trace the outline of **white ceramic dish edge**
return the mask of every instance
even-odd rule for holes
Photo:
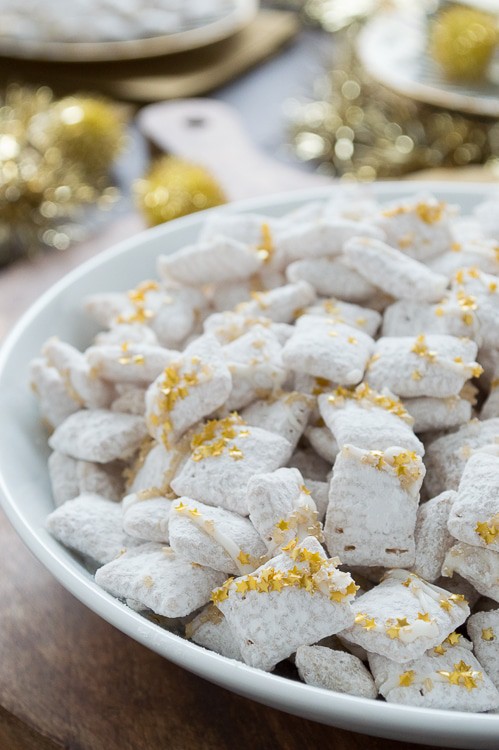
[[[60,316],[69,309],[74,315],[79,301],[72,292],[73,287],[85,287],[85,281],[113,264],[117,258],[129,255],[130,267],[118,286],[128,288],[131,273],[138,280],[147,274],[140,275],[138,263],[144,256],[147,246],[152,259],[154,247],[170,236],[179,247],[184,242],[183,235],[192,235],[204,219],[206,214],[196,214],[136,236],[103,253],[72,272],[44,294],[18,322],[0,351],[0,412],[4,414],[0,445],[0,498],[7,516],[27,546],[62,585],[91,609],[120,630],[163,656],[198,675],[242,695],[290,713],[342,728],[388,738],[457,748],[496,749],[499,743],[499,716],[422,709],[385,703],[334,693],[260,671],[206,650],[158,627],[98,588],[80,563],[43,529],[43,519],[47,509],[35,506],[37,495],[46,499],[48,486],[46,470],[42,471],[46,452],[44,435],[36,420],[35,404],[29,398],[22,368],[36,352],[41,338],[53,332],[44,328],[51,316]],[[448,200],[478,202],[491,188],[486,185],[456,185],[441,183],[386,183],[373,187],[373,193],[383,199],[391,199],[415,192],[429,190]],[[278,215],[311,200],[324,199],[332,192],[328,187],[241,202],[225,207],[227,211],[262,211]],[[76,331],[73,340],[89,336],[88,325]],[[133,258],[133,249],[142,247],[141,256]],[[102,279],[102,288],[109,288],[111,282]],[[33,508],[26,499],[31,493],[34,499]]]

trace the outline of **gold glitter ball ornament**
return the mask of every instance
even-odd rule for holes
[[[48,87],[32,88],[10,85],[0,98],[0,266],[22,256],[34,256],[43,246],[62,251],[67,249],[73,240],[82,238],[86,233],[80,224],[84,217],[84,207],[90,205],[105,209],[111,207],[119,197],[118,191],[108,181],[106,172],[102,172],[97,176],[88,169],[88,163],[95,158],[101,159],[102,144],[88,140],[88,148],[73,160],[67,156],[68,140],[57,136],[60,120],[59,103],[54,99],[52,91]]]
[[[494,16],[484,12],[461,6],[452,6],[439,14],[430,28],[429,50],[432,56],[441,67],[448,78],[463,81],[478,80],[484,77],[497,41],[497,22]]]
[[[153,226],[194,212],[220,205],[226,202],[226,198],[219,184],[206,169],[201,166],[173,156],[165,156],[159,158],[152,166],[147,175],[135,183],[135,191],[137,202],[149,225]]]
[[[74,96],[70,96],[61,100],[55,105],[51,124],[48,129],[54,143],[58,146],[66,160],[82,164],[87,174],[98,177],[106,174],[118,155],[123,150],[125,141],[124,130],[124,123],[121,111],[117,106],[103,99]]]

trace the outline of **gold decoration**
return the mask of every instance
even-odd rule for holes
[[[108,172],[113,163],[125,146],[122,112],[114,105],[102,99],[72,96],[61,100],[54,106],[54,117],[49,131],[54,142],[58,144],[64,159],[81,164],[84,171],[90,178],[98,178]]]
[[[452,671],[438,670],[437,673],[446,679],[452,685],[461,686],[465,687],[468,691],[478,687],[477,683],[483,679],[483,675],[481,671],[473,670],[471,666],[466,664],[462,659],[459,663],[454,664],[454,670]]]
[[[499,166],[499,124],[494,120],[466,115],[417,102],[394,92],[373,80],[361,67],[353,52],[357,27],[354,25],[340,36],[335,36],[335,68],[321,75],[315,82],[313,97],[307,101],[292,100],[287,105],[290,127],[290,144],[299,161],[315,164],[321,173],[338,176],[344,179],[368,182],[376,179],[395,178],[418,170],[442,167],[461,167],[473,164],[488,164],[492,167]]]
[[[78,224],[81,220],[83,207],[91,204],[103,209],[113,205],[119,197],[118,191],[108,183],[107,170],[123,139],[123,126],[114,126],[102,120],[100,127],[102,138],[112,132],[116,147],[107,159],[102,153],[102,141],[95,142],[91,131],[86,136],[84,149],[72,142],[68,132],[62,137],[60,116],[64,109],[46,86],[34,89],[11,85],[0,100],[0,265],[22,256],[32,257],[44,246],[62,251],[68,249],[73,239],[82,238],[82,231]],[[104,165],[98,175],[88,166],[99,161]],[[111,105],[102,103],[109,115],[112,110]],[[89,108],[92,99],[85,99]],[[77,97],[73,102],[82,102]]]
[[[226,198],[221,188],[214,178],[203,167],[172,156],[164,156],[155,161],[146,176],[135,183],[135,191],[137,203],[149,225],[153,226],[194,212],[220,205],[226,202]]]
[[[473,80],[478,80],[484,77],[497,41],[496,21],[493,15],[471,8],[456,5],[443,10],[434,21],[430,29],[429,49],[431,54],[449,78],[462,81]]]

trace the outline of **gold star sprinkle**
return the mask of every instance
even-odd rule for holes
[[[423,613],[419,612],[418,611],[417,619],[426,622],[431,622],[431,620],[428,612]]]
[[[188,510],[189,515],[194,518],[202,516],[201,515],[201,514],[197,508],[193,508]]]
[[[447,637],[444,642],[448,643],[453,646],[458,644],[460,640],[461,636],[461,635],[455,632],[451,632]]]
[[[476,533],[484,540],[487,545],[495,541],[498,531],[495,525],[490,525],[486,522],[477,522],[475,529]]]
[[[247,565],[250,564],[250,554],[246,553],[241,550],[237,556],[237,560],[243,565]]]
[[[178,512],[183,512],[187,507],[184,503],[180,502],[174,506],[174,510],[175,510]]]
[[[353,336],[349,336],[347,339],[347,342],[353,345],[357,345],[358,344],[358,340]]]
[[[495,635],[493,630],[492,627],[488,627],[490,628],[486,628],[482,629],[481,638],[485,641],[490,641],[495,640]]]
[[[465,599],[464,595],[460,594],[450,594],[448,598],[449,598],[450,601],[455,602],[461,602],[467,604],[467,600]]]
[[[395,626],[397,625],[390,624],[385,627],[386,632],[388,636],[392,639],[399,639],[400,637],[400,626]]]
[[[278,529],[282,530],[280,531],[285,531],[289,529],[289,522],[283,519],[281,519],[276,525]]]
[[[409,687],[414,681],[415,677],[415,673],[412,669],[402,673],[399,677],[399,687]]]
[[[311,492],[303,483],[300,487],[300,491],[305,494],[307,495],[311,495]]]
[[[238,593],[243,594],[247,592],[248,590],[248,582],[244,578],[235,582],[237,594]]]
[[[433,649],[435,653],[439,655],[443,655],[446,653],[446,649],[442,646],[444,645],[438,645]]]
[[[411,375],[411,379],[416,381],[420,381],[423,377],[422,373],[418,370],[416,369],[412,371]]]
[[[439,603],[441,608],[445,611],[450,611],[452,608],[452,602],[449,601],[449,599],[440,599]]]
[[[212,602],[216,604],[216,603],[221,602],[228,598],[228,592],[226,588],[220,587],[222,588],[215,589],[212,593],[210,598]]]
[[[409,623],[406,617],[402,618],[396,618],[398,627],[402,628],[405,627],[409,626]]]
[[[477,687],[477,682],[483,679],[483,675],[482,672],[474,670],[462,660],[458,663],[454,664],[454,670],[452,671],[439,670],[437,673],[446,678],[451,685],[463,686],[469,691]]]
[[[297,543],[297,539],[293,537],[287,544],[282,547],[282,551],[286,551],[286,552],[291,550],[295,547]]]

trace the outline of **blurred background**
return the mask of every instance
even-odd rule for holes
[[[231,200],[326,183],[334,179],[366,182],[402,178],[494,180],[499,176],[499,65],[498,42],[499,0],[279,0],[70,0],[0,0],[0,337],[34,297],[60,275],[89,256],[144,227]]]

